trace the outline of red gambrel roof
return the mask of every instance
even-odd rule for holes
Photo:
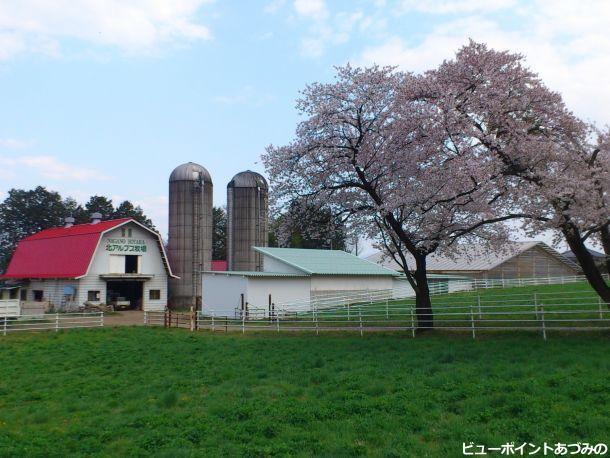
[[[83,224],[70,227],[53,228],[44,230],[20,241],[10,262],[6,272],[1,278],[77,278],[86,275],[102,234],[128,222],[132,222],[144,228],[150,230],[129,218],[118,219],[100,222],[96,224]],[[158,236],[159,244],[163,250],[161,241],[157,233],[151,232]],[[166,263],[170,276],[171,271]]]

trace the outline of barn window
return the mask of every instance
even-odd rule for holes
[[[140,256],[134,255],[126,255],[125,258],[125,271],[123,272],[130,274],[135,274],[139,273],[140,261]]]
[[[21,289],[20,292],[20,300],[23,301],[27,301],[27,289]]]
[[[90,302],[99,302],[100,300],[100,291],[94,290],[89,290],[87,295],[88,299],[86,299]]]
[[[152,300],[160,300],[161,296],[161,291],[157,289],[155,289],[149,291],[149,299]]]
[[[42,302],[43,300],[43,291],[41,290],[33,290],[33,295],[35,303],[36,302]]]
[[[9,293],[9,299],[17,299],[18,293],[18,289],[14,288],[16,289],[11,289]]]

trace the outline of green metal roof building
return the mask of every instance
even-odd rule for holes
[[[404,289],[406,282],[400,273],[340,250],[329,250],[253,247],[263,258],[263,271],[207,272],[203,273],[203,310],[224,315],[233,315],[243,306],[260,309],[268,308],[270,304],[305,304],[324,297],[358,294],[375,291],[393,291],[398,285]]]

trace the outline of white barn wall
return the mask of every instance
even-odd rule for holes
[[[78,295],[79,284],[78,280],[68,279],[46,279],[42,280],[32,280],[27,287],[27,297],[26,302],[30,302],[34,301],[34,290],[43,290],[43,302],[49,302],[56,307],[60,307],[62,305],[64,294],[64,288],[69,286],[75,289]]]
[[[122,227],[132,229],[132,239],[139,239],[144,240],[147,248],[146,252],[129,253],[141,256],[140,274],[153,275],[152,279],[144,282],[143,301],[143,310],[150,311],[163,310],[167,304],[167,286],[168,276],[157,241],[157,237],[135,224],[131,223]],[[106,281],[100,278],[100,274],[110,274],[110,258],[112,254],[105,249],[108,239],[121,238],[122,228],[120,227],[113,230],[102,236],[89,270],[88,275],[81,280],[81,290],[78,295],[80,303],[86,302],[88,290],[100,290],[101,302],[106,302]],[[160,290],[160,299],[152,301],[148,298],[151,288]]]

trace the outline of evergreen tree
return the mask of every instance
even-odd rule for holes
[[[125,218],[131,218],[152,229],[156,229],[155,228],[151,220],[147,218],[140,206],[135,206],[129,201],[125,200],[112,212],[111,217],[112,219]]]
[[[0,271],[4,271],[9,261],[17,242],[26,237],[47,228],[61,226],[66,215],[66,208],[58,192],[48,191],[45,187],[39,186],[32,190],[25,190],[13,189],[9,190],[7,198],[0,204]]]
[[[226,246],[227,232],[227,216],[225,210],[221,207],[213,207],[213,234],[212,245],[213,249],[212,258],[214,260],[226,260],[227,258]]]
[[[99,213],[102,215],[102,219],[109,219],[113,218],[115,210],[111,199],[106,198],[108,197],[103,196],[93,195],[85,205],[85,214],[80,217],[83,218],[86,214],[86,219],[77,219],[77,223],[84,223],[89,222],[91,214],[95,213]]]

